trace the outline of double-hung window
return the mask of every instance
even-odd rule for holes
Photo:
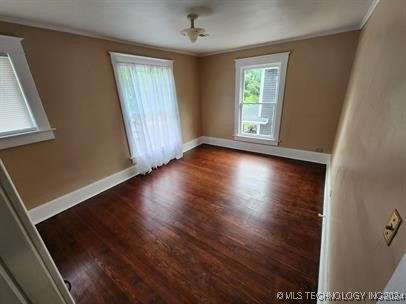
[[[235,60],[236,76],[236,86],[235,133],[235,139],[277,145],[279,142],[279,133],[282,111],[286,71],[289,53],[288,52],[269,55],[239,59]]]
[[[26,144],[37,142],[54,138],[53,130],[51,129],[29,68],[21,43],[22,38],[0,35],[0,149],[3,149]]]

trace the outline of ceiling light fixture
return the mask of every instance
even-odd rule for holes
[[[191,24],[190,28],[185,29],[180,32],[183,36],[188,36],[190,40],[192,43],[196,42],[197,38],[200,37],[206,37],[209,35],[205,33],[205,29],[203,28],[197,28],[194,26],[194,22],[198,17],[198,15],[196,14],[190,14],[186,17],[190,20]]]

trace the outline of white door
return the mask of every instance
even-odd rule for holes
[[[32,223],[24,206],[3,164],[0,159],[0,303],[22,303],[43,304],[47,303],[58,304],[74,304],[74,301],[66,287],[55,265],[35,227]]]

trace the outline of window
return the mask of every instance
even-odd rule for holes
[[[277,54],[240,59],[236,59],[236,99],[235,122],[235,139],[240,140],[272,144],[277,145],[279,141],[279,132],[282,110],[284,90],[285,78],[289,53],[279,53]]]
[[[115,53],[110,52],[116,79],[131,157],[139,173],[148,172],[157,167],[167,163],[172,159],[182,157],[182,141],[175,85],[172,68],[173,61],[169,60]]]
[[[53,131],[50,127],[33,79],[29,69],[21,43],[21,38],[0,35],[0,149],[3,149],[26,144],[37,142],[54,138]]]

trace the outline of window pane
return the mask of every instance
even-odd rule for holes
[[[269,102],[277,103],[277,91],[279,80],[280,69],[276,67],[269,68],[262,68],[244,69],[244,82],[243,103]]]
[[[277,101],[278,89],[280,70],[279,68],[267,68],[269,69],[264,69],[263,86],[262,91],[262,102],[267,103],[265,102],[276,103]]]
[[[0,134],[14,133],[18,131],[28,130],[36,127],[31,117],[29,109],[22,92],[17,78],[8,55],[0,54]]]
[[[263,69],[259,68],[256,68],[252,69],[246,69],[244,72],[244,90],[243,99],[244,103],[250,103],[259,102],[260,97],[261,83]]]
[[[274,129],[275,109],[276,103],[271,103],[267,104],[262,104],[261,107],[261,112],[260,114],[262,119],[267,121],[268,122],[260,125],[259,135],[264,136],[266,136],[272,138],[274,137]]]
[[[241,127],[241,132],[248,135],[258,135],[262,137],[274,138],[274,123],[275,111],[276,103],[265,103],[263,104],[242,104]]]
[[[246,134],[252,134],[257,135],[258,130],[258,126],[257,124],[247,123],[243,123],[243,133]]]
[[[280,69],[277,67],[265,67],[261,68],[244,69],[244,84],[243,101],[240,126],[241,133],[246,135],[274,138],[275,118],[275,110],[278,97],[278,90],[280,74]]]

